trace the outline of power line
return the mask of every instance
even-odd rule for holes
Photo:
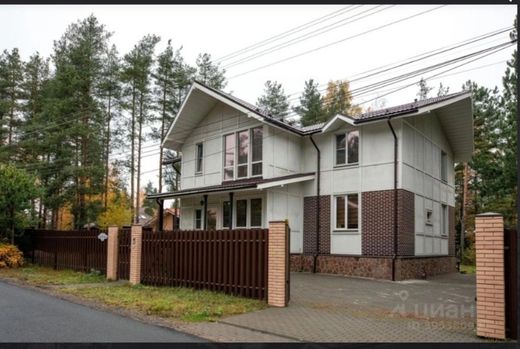
[[[327,20],[338,16],[344,13],[355,5],[351,5],[342,8],[338,10],[332,12],[326,15],[305,23],[299,26],[293,28],[289,30],[273,36],[256,43],[243,48],[216,59],[214,63],[218,63],[230,59],[239,55],[243,52],[251,50],[260,47],[264,46],[269,43],[280,39],[289,36],[289,35],[303,30],[311,27],[315,25],[323,22]]]
[[[459,48],[469,45],[509,31],[513,27],[507,27],[499,30],[490,32],[476,37],[465,40],[461,42],[417,55],[401,61],[375,68],[370,69],[361,73],[354,74],[350,77],[341,80],[348,80],[350,83],[370,77],[417,62]],[[327,82],[317,86],[326,86],[318,91],[322,92],[326,90]],[[367,73],[372,73],[356,79],[351,78]],[[299,96],[287,99],[289,102],[300,98]],[[303,93],[303,91],[300,91],[287,95],[290,96]]]
[[[391,22],[385,24],[357,34],[317,47],[279,60],[256,68],[242,73],[237,74],[227,79],[230,80],[247,74],[284,62],[317,51],[346,41],[378,30],[408,20],[425,14],[439,9],[448,5],[441,5],[434,8],[423,11],[410,16],[405,17],[395,21]]]
[[[223,68],[227,69],[231,67],[245,63],[265,55],[282,49],[293,45],[338,28],[349,24],[383,11],[396,5],[391,5],[385,8],[373,12],[361,17],[354,19],[350,21],[346,22],[345,21],[361,15],[365,13],[373,10],[383,6],[382,4],[377,6],[373,7],[349,17],[343,19],[339,21],[317,29],[313,31],[274,46],[237,60],[226,65]]]

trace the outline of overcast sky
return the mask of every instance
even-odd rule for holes
[[[319,22],[249,52],[221,62],[224,66],[261,51],[273,48],[273,52],[226,69],[229,81],[225,90],[253,103],[262,92],[265,80],[277,80],[294,99],[304,87],[304,81],[311,78],[322,84],[332,79],[353,79],[363,76],[365,71],[392,63],[404,61],[411,57],[459,42],[512,25],[516,11],[516,5],[452,5],[436,8],[440,5],[284,5],[221,5],[217,6],[199,5],[149,5],[117,5],[55,6],[18,5],[0,6],[0,49],[19,48],[24,60],[36,51],[46,56],[52,53],[53,41],[60,38],[68,25],[93,13],[114,34],[111,40],[122,54],[127,53],[143,35],[150,33],[159,35],[162,39],[155,52],[161,52],[170,38],[175,48],[182,45],[185,59],[193,65],[199,52],[208,52],[216,59],[330,14]],[[440,81],[453,92],[459,91],[464,81],[470,79],[488,87],[501,86],[501,78],[514,48],[508,48],[448,72],[428,83],[436,88]],[[353,89],[493,46],[508,40],[508,34],[504,33],[446,53],[372,77],[352,82]],[[416,98],[417,87],[413,86],[383,97],[386,106],[409,102]],[[360,95],[355,101],[366,107],[372,104],[370,100],[391,90],[415,82],[421,76],[379,89],[376,94]],[[158,156],[143,158],[144,169],[151,170],[157,168]],[[157,172],[144,174],[141,183],[145,184],[150,180],[157,186]],[[429,10],[435,10],[380,29],[374,28]],[[460,62],[422,75],[426,78],[466,62]],[[302,41],[276,50],[274,46],[285,46],[290,39]],[[306,40],[302,40],[316,30],[322,33]],[[294,58],[289,58],[310,50],[316,50]],[[357,35],[370,30],[367,34]]]

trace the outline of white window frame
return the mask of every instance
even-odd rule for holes
[[[234,213],[233,217],[234,221],[234,225],[233,226],[237,228],[248,228],[249,222],[249,216],[250,204],[248,199],[244,198],[237,198],[234,203]],[[238,223],[238,201],[245,201],[246,203],[246,210],[245,214],[246,214],[245,224],[244,226],[240,225],[239,227]]]
[[[198,175],[202,174],[203,173],[204,165],[204,144],[203,142],[199,142],[195,144],[195,174]],[[199,171],[197,168],[199,161],[199,145],[202,149],[201,160],[200,165],[201,163],[201,167]]]
[[[264,197],[260,196],[253,195],[250,196],[234,198],[233,203],[233,211],[232,209],[233,215],[232,220],[233,224],[233,228],[239,228],[243,229],[245,228],[249,229],[254,227],[255,229],[264,227],[265,211],[265,201]],[[261,199],[261,225],[257,226],[251,226],[251,200],[255,199]],[[238,219],[237,210],[237,201],[241,200],[245,200],[247,204],[246,213],[246,226],[237,226],[237,217]]]
[[[359,192],[346,192],[348,193],[336,194],[333,197],[333,211],[332,232],[343,232],[358,233],[360,232],[361,204],[361,196]],[[357,228],[348,228],[348,195],[357,195],[358,201],[358,211],[357,224]],[[345,228],[337,228],[337,198],[342,196],[345,200]]]
[[[262,143],[262,160],[252,161],[253,149],[253,129],[260,128],[262,129],[262,137],[261,141],[263,142],[263,126],[256,126],[249,128],[241,129],[233,132],[224,134],[222,140],[223,157],[222,162],[222,181],[229,181],[241,179],[254,178],[263,176],[263,167],[262,169],[262,173],[257,175],[252,174],[253,169],[253,165],[258,163],[263,164],[264,152],[263,153],[264,148]],[[249,132],[248,133],[249,141],[248,150],[247,173],[246,177],[238,177],[238,134],[245,131]],[[234,156],[233,175],[233,179],[225,179],[225,169],[232,166],[225,166],[226,147],[226,143],[225,138],[230,135],[234,135]],[[247,164],[242,164],[239,166],[244,166]]]
[[[264,211],[264,202],[263,198],[259,197],[253,197],[248,199],[249,210],[248,211],[249,215],[248,216],[248,227],[251,228],[261,228],[263,227]],[[253,226],[251,223],[252,213],[252,209],[251,200],[256,200],[256,199],[260,200],[261,214],[260,220],[261,224],[258,226]]]
[[[333,143],[334,163],[334,167],[339,167],[358,166],[360,161],[361,145],[361,131],[358,129],[350,129],[340,133],[334,133]],[[348,161],[348,134],[352,132],[358,131],[358,161],[350,163]],[[345,137],[345,163],[337,163],[337,136],[344,135]]]

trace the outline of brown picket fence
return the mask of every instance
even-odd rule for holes
[[[236,229],[232,230],[184,231],[180,230],[159,232],[143,231],[142,248],[141,283],[150,285],[190,287],[200,289],[205,289],[252,298],[265,299],[267,294],[267,277],[268,229]]]
[[[57,230],[28,230],[26,233],[31,235],[32,241],[32,262],[39,265],[50,267],[60,270],[63,269],[71,269],[77,271],[89,272],[93,270],[99,271],[106,275],[107,255],[107,240],[102,241],[97,237],[101,233],[107,233],[103,230],[93,229],[91,230],[59,231]]]
[[[118,246],[117,275],[118,279],[129,280],[130,263],[131,239],[131,231],[130,227],[124,227],[119,230],[118,237]]]

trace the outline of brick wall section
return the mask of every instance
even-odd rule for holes
[[[415,193],[405,190],[399,189],[398,192],[398,249],[397,255],[401,256],[413,256],[415,253]]]
[[[284,221],[274,221],[269,223],[268,242],[268,279],[267,300],[269,305],[277,307],[283,307],[287,306],[287,287],[289,287],[287,280],[288,256],[288,236],[287,223]]]
[[[448,206],[448,222],[449,226],[448,247],[448,255],[451,256],[455,256],[456,254],[456,240],[455,219],[455,208],[451,206]]]
[[[394,205],[393,190],[362,192],[362,254],[365,256],[393,256],[393,236],[394,216],[393,207]],[[398,189],[398,255],[414,255],[414,219],[415,215],[414,208],[414,193],[403,189]]]
[[[304,197],[304,211],[303,234],[303,253],[315,253],[316,247],[316,220],[317,200],[317,196]],[[320,196],[320,249],[319,253],[328,254],[330,253],[330,231],[331,224],[330,220],[331,214],[331,195]]]
[[[109,280],[117,280],[118,253],[118,226],[109,226],[108,229],[107,252],[107,265],[106,278]]]
[[[436,257],[402,257],[396,259],[396,273],[395,277],[396,281],[412,279],[423,279],[442,274],[457,272],[456,263],[456,258],[452,256],[440,257],[434,256]]]
[[[131,230],[131,240],[130,263],[129,282],[134,285],[140,283],[141,279],[141,264],[142,242],[142,225],[132,225]]]
[[[477,288],[477,300],[476,304],[477,320],[477,336],[499,339],[505,339],[505,301],[504,258],[504,234],[503,217],[495,214],[485,214],[476,216],[475,221],[476,272]]]

